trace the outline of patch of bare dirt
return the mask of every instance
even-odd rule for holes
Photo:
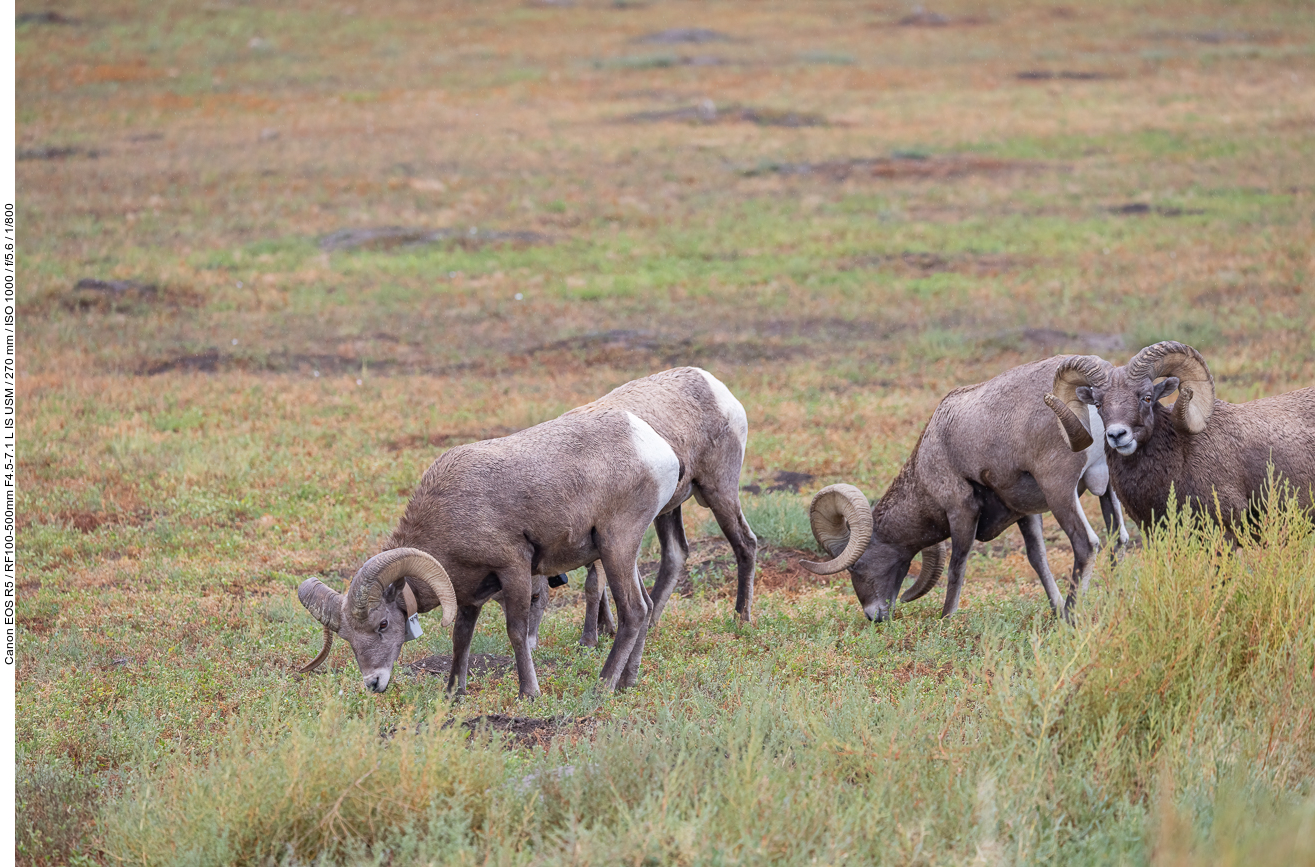
[[[1041,164],[1030,162],[975,155],[930,156],[919,154],[907,154],[888,157],[843,159],[813,163],[787,163],[769,162],[740,172],[747,177],[774,174],[790,176],[815,176],[837,181],[866,178],[885,179],[948,179],[970,175],[1039,168]]]
[[[320,238],[318,244],[323,251],[356,250],[385,250],[416,247],[440,243],[448,243],[467,249],[475,249],[494,244],[509,244],[523,246],[551,243],[551,237],[532,231],[509,231],[481,229],[477,227],[433,229],[396,226],[351,228],[336,231]]]
[[[1123,352],[1127,349],[1126,341],[1121,334],[1090,333],[1075,333],[1053,328],[1024,328],[999,332],[979,339],[982,347],[1031,354],[1053,355],[1065,352],[1102,354]]]
[[[615,329],[602,332],[591,332],[531,348],[523,354],[539,363],[555,364],[554,356],[567,356],[588,366],[603,365],[638,367],[657,362],[671,366],[687,364],[705,365],[714,361],[745,364],[754,362],[787,360],[808,352],[805,346],[766,342],[753,338],[705,341],[695,337],[680,337],[642,330]]]
[[[275,372],[300,372],[317,376],[349,373],[361,370],[362,362],[359,357],[327,354],[275,353],[264,356],[247,356],[225,353],[214,348],[200,353],[186,354],[143,363],[139,369],[139,374],[151,376],[174,371],[209,373],[232,370]],[[384,359],[369,361],[370,371],[375,374],[386,372],[397,366],[396,362]]]
[[[71,146],[43,146],[33,148],[19,149],[16,153],[17,161],[34,160],[60,160],[78,156],[94,159],[102,155],[102,152],[93,149]]]
[[[987,23],[989,19],[973,16],[952,17],[926,8],[918,4],[910,14],[904,16],[898,20],[897,25],[903,27],[928,27],[973,26]]]
[[[1149,38],[1159,40],[1172,40],[1191,41],[1206,44],[1273,42],[1280,39],[1280,34],[1273,31],[1248,31],[1226,30],[1191,31],[1174,31],[1158,30],[1147,34]]]
[[[674,28],[643,35],[632,40],[635,44],[704,44],[714,42],[730,42],[734,41],[733,37],[721,32],[704,28]]]
[[[160,287],[156,284],[130,280],[104,280],[96,278],[83,278],[77,282],[69,293],[62,299],[64,307],[71,310],[88,311],[126,311],[149,306],[198,306],[204,298],[198,293],[185,288],[173,286]]]
[[[817,560],[818,553],[761,544],[757,553],[757,574],[754,585],[758,588],[796,593],[829,585],[833,579],[811,573],[797,565],[801,559]],[[672,592],[687,596],[693,594],[695,581],[704,586],[733,585],[736,568],[734,554],[728,542],[719,537],[692,542],[686,562],[686,572]],[[656,577],[660,560],[640,561],[639,568],[641,577],[648,585]]]
[[[566,737],[573,743],[583,738],[591,738],[598,727],[598,720],[590,717],[573,717],[543,718],[519,717],[500,714],[486,714],[466,720],[460,724],[476,735],[483,733],[500,732],[510,736],[506,742],[508,746],[541,748],[547,750],[554,739]]]
[[[387,441],[384,446],[391,451],[400,451],[425,447],[446,448],[461,444],[498,438],[518,432],[523,429],[505,426],[493,426],[485,428],[450,432],[440,432],[430,435],[418,434]]]
[[[1155,215],[1169,217],[1175,217],[1205,214],[1203,209],[1187,209],[1169,206],[1153,206],[1146,203],[1134,202],[1109,207],[1109,213],[1125,216]]]
[[[16,25],[33,24],[62,25],[74,25],[79,23],[78,19],[71,18],[57,11],[47,10],[48,11],[20,13],[16,16],[15,21]]]
[[[469,676],[484,676],[499,677],[515,668],[514,657],[504,655],[471,653],[469,663],[468,672]],[[446,675],[451,672],[452,658],[451,654],[439,654],[424,658],[408,664],[413,671],[437,675]]]
[[[720,107],[710,100],[704,100],[696,105],[666,110],[639,112],[625,116],[622,120],[629,123],[679,122],[700,124],[735,123],[751,123],[761,126],[770,126],[791,128],[828,126],[826,118],[816,113],[780,110],[732,105]]]
[[[1025,81],[1049,81],[1053,80],[1086,81],[1108,80],[1117,77],[1109,73],[1090,71],[1061,70],[1057,71],[1049,70],[1027,70],[1015,73],[1015,78]]]
[[[949,256],[928,252],[905,251],[900,253],[855,257],[841,264],[841,269],[848,270],[867,268],[889,270],[917,276],[945,272],[963,273],[978,276],[994,276],[1024,267],[1029,261],[1004,254],[964,254]]]
[[[773,484],[766,488],[767,492],[781,492],[798,493],[801,485],[811,482],[814,478],[813,474],[782,470],[776,472],[773,477]],[[757,495],[763,492],[762,486],[756,482],[740,487],[743,492]]]

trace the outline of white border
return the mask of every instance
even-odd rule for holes
[[[16,540],[15,536],[16,330],[17,218],[15,161],[16,149],[16,108],[15,1],[0,0],[0,45],[6,64],[6,74],[0,82],[0,247],[3,276],[0,305],[3,311],[4,359],[0,381],[3,400],[0,404],[0,474],[3,478],[4,505],[3,556],[3,614],[0,621],[0,708],[0,835],[0,864],[12,864],[16,858],[15,809],[16,757],[15,741],[16,689]]]

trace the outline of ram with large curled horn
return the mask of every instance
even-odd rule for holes
[[[1108,480],[1096,413],[1077,425],[1086,436],[1089,448],[1074,454],[1037,391],[1050,388],[1060,367],[1075,357],[1061,356],[1013,368],[983,383],[954,390],[941,401],[924,430],[915,449],[882,498],[871,507],[859,489],[847,484],[827,486],[814,496],[809,513],[814,536],[833,560],[801,564],[819,575],[849,570],[855,592],[868,619],[885,620],[917,554],[921,551],[922,570],[901,601],[915,600],[933,589],[942,570],[944,539],[951,542],[943,616],[954,612],[959,604],[966,563],[973,542],[991,540],[1016,523],[1022,534],[1028,558],[1056,612],[1063,612],[1087,580],[1099,539],[1082,510],[1078,496],[1087,489],[1100,496],[1108,530],[1126,542],[1121,512]],[[1048,565],[1041,530],[1041,512],[1052,512],[1073,545],[1075,560],[1067,601],[1061,595]],[[1081,356],[1082,362],[1095,370],[1110,366],[1095,356]]]
[[[625,688],[637,682],[646,634],[682,573],[687,551],[679,506],[691,496],[710,507],[736,554],[740,583],[736,611],[749,617],[757,542],[741,511],[738,494],[748,428],[744,409],[723,384],[705,370],[678,368],[623,385],[604,397],[531,428],[501,438],[458,446],[439,457],[423,476],[385,550],[364,565],[343,595],[312,578],[298,590],[303,605],[325,626],[325,647],[308,669],[325,661],[335,634],[351,644],[368,690],[384,691],[405,639],[408,616],[442,607],[445,626],[455,621],[449,690],[465,691],[471,640],[482,605],[492,599],[501,602],[523,697],[540,693],[532,656],[547,591],[546,578],[594,563],[591,585],[602,575],[617,610],[615,638],[599,675],[606,689]],[[640,581],[636,562],[648,525],[655,524],[663,555],[652,597]],[[584,639],[596,641],[600,609],[594,609]],[[589,595],[593,606],[607,605],[600,592]]]
[[[1122,367],[1091,369],[1072,359],[1057,370],[1047,400],[1073,450],[1083,449],[1082,438],[1068,433],[1077,429],[1086,410],[1100,416],[1112,487],[1132,518],[1146,529],[1167,514],[1171,488],[1178,506],[1188,506],[1218,522],[1235,538],[1236,524],[1266,495],[1271,475],[1288,483],[1298,500],[1309,508],[1315,483],[1315,388],[1309,387],[1236,405],[1216,398],[1214,379],[1202,355],[1194,347],[1167,340],[1144,348]],[[1171,407],[1160,401],[1178,392]]]

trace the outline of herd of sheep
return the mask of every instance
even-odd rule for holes
[[[596,642],[600,621],[616,635],[599,677],[608,690],[636,684],[645,641],[682,574],[688,550],[680,507],[690,497],[711,510],[734,552],[737,566],[736,612],[746,621],[751,614],[757,541],[741,510],[738,485],[748,436],[747,413],[725,385],[701,369],[686,366],[628,383],[591,403],[513,435],[451,448],[427,469],[384,551],[365,562],[342,594],[312,577],[300,585],[298,599],[324,626],[324,647],[305,672],[326,660],[335,634],[350,643],[368,690],[384,692],[404,642],[419,635],[416,615],[441,607],[444,627],[455,624],[448,691],[465,692],[474,625],[485,602],[501,603],[523,697],[539,694],[532,654],[550,585],[571,569],[587,566],[585,644]],[[1013,368],[985,382],[953,390],[938,404],[911,456],[874,506],[853,485],[835,484],[816,492],[808,511],[813,534],[832,560],[802,565],[820,575],[849,571],[863,612],[874,622],[886,618],[917,554],[922,568],[905,601],[927,594],[947,570],[944,616],[957,610],[970,548],[1018,524],[1028,556],[1057,614],[1066,615],[1089,579],[1099,541],[1078,500],[1085,490],[1099,496],[1108,534],[1125,543],[1124,511],[1145,529],[1168,511],[1170,498],[1220,523],[1231,539],[1265,496],[1271,480],[1282,479],[1311,514],[1315,483],[1315,387],[1234,405],[1215,398],[1213,377],[1199,351],[1178,342],[1162,342],[1141,350],[1121,368],[1095,356],[1060,356]],[[1041,529],[1041,513],[1051,512],[1071,543],[1075,561],[1064,598],[1049,569]],[[637,555],[649,524],[654,525],[662,557],[651,592],[641,582]],[[1171,407],[1160,401],[1177,392]]]

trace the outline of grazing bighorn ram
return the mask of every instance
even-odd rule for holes
[[[673,587],[684,560],[685,544],[678,506],[692,494],[711,508],[738,555],[742,616],[749,615],[756,541],[738,506],[738,480],[748,426],[742,406],[716,378],[697,368],[679,368],[625,384],[599,400],[507,437],[459,446],[443,454],[424,474],[385,550],[365,563],[342,595],[312,577],[301,584],[298,598],[325,627],[325,647],[305,671],[326,659],[335,632],[351,644],[368,689],[384,692],[404,640],[407,615],[443,607],[445,627],[455,620],[453,662],[447,689],[465,690],[471,638],[482,604],[499,595],[523,696],[538,695],[529,630],[538,576],[552,575],[600,561],[618,614],[617,636],[599,675],[608,689],[625,688],[636,682],[647,630]],[[648,524],[656,523],[664,557],[652,600],[638,577],[637,554]]]
[[[1236,524],[1265,495],[1271,464],[1276,478],[1289,482],[1300,504],[1310,508],[1315,486],[1315,388],[1310,387],[1236,405],[1215,398],[1214,380],[1200,352],[1184,344],[1167,340],[1142,349],[1122,368],[1094,365],[1079,357],[1060,365],[1046,400],[1075,451],[1090,437],[1105,441],[1112,484],[1130,515],[1146,529],[1167,513],[1171,485],[1178,506],[1187,505],[1219,521],[1230,538],[1236,539]],[[1083,422],[1084,417],[1103,422],[1104,436]],[[1179,398],[1168,408],[1159,401],[1176,390]]]
[[[1069,586],[1069,605],[1088,578],[1098,538],[1082,511],[1078,498],[1085,488],[1100,495],[1111,532],[1116,518],[1121,539],[1126,539],[1118,504],[1109,490],[1103,452],[1096,442],[1083,454],[1074,454],[1056,429],[1054,418],[1037,397],[1037,386],[1048,387],[1068,355],[1013,368],[988,381],[952,391],[938,404],[914,451],[881,499],[871,509],[864,495],[852,485],[832,485],[816,493],[810,506],[810,522],[817,542],[835,558],[829,562],[801,564],[817,574],[833,574],[849,568],[855,591],[867,617],[877,622],[886,618],[916,553],[922,552],[922,570],[917,582],[901,599],[914,601],[934,587],[943,565],[942,542],[949,536],[952,547],[943,617],[957,610],[967,558],[974,541],[990,541],[1014,523],[1020,527],[1029,560],[1057,613],[1066,608],[1047,563],[1041,529],[1041,512],[1051,511],[1071,542],[1075,559]],[[1106,364],[1100,358],[1086,356],[1092,365]]]

